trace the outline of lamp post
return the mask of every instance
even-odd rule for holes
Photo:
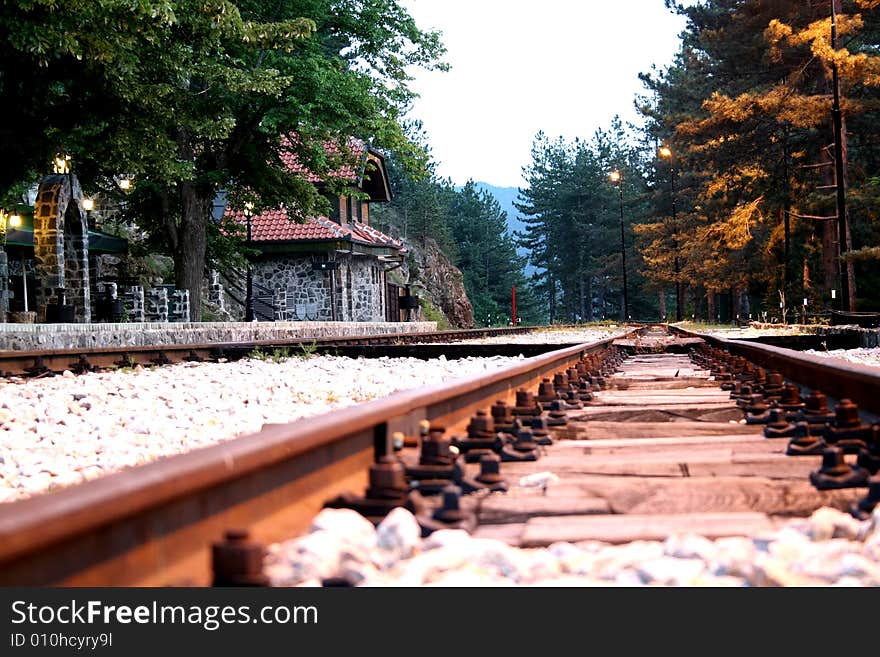
[[[681,321],[683,316],[681,293],[681,284],[679,274],[679,257],[677,240],[675,233],[677,226],[675,186],[674,184],[675,178],[675,169],[673,159],[673,152],[669,147],[664,146],[659,149],[659,155],[663,158],[669,160],[670,166],[670,188],[672,207],[673,240],[674,262],[674,271],[676,302],[676,321]]]
[[[21,226],[22,222],[21,216],[16,212],[8,213],[4,210],[0,210],[0,229],[2,229],[2,246],[5,250],[7,239],[9,228],[17,228]],[[28,312],[27,285],[26,271],[24,253],[21,257],[22,275],[22,285],[23,307],[24,312]]]
[[[625,322],[629,319],[628,300],[628,288],[626,263],[625,242],[623,203],[622,175],[620,171],[615,170],[609,173],[610,180],[618,186],[619,198],[620,228],[620,244],[623,290],[623,321]]]
[[[246,276],[246,297],[245,322],[253,322],[255,318],[254,313],[253,284],[252,269],[249,255],[248,258]],[[253,204],[249,202],[245,203],[244,212],[246,219],[246,243],[250,249],[252,239],[252,218]]]

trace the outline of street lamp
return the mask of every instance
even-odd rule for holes
[[[669,160],[670,166],[670,188],[672,207],[673,240],[674,260],[674,271],[676,302],[676,321],[681,321],[683,315],[681,293],[681,284],[679,274],[679,257],[677,240],[675,233],[677,226],[675,186],[674,184],[675,178],[675,170],[672,150],[666,146],[662,146],[658,152],[661,157]]]
[[[54,174],[70,174],[70,162],[71,158],[70,155],[60,154],[54,158],[53,165]]]
[[[253,322],[255,318],[254,313],[253,284],[252,268],[249,255],[248,257],[246,276],[246,298],[245,321],[249,322]],[[246,242],[249,249],[252,241],[252,223],[253,203],[246,202],[244,208],[244,212],[246,219]]]
[[[610,180],[618,186],[619,196],[620,226],[621,264],[622,268],[623,290],[623,321],[625,322],[629,319],[627,273],[626,265],[625,242],[623,204],[622,173],[618,170],[614,170],[609,173]]]
[[[90,230],[95,228],[91,218],[91,213],[94,208],[94,200],[90,198],[83,198],[82,203],[83,210],[86,212],[87,223]]]

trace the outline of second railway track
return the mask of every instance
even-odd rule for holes
[[[789,437],[766,438],[764,424],[743,424],[744,411],[710,374],[709,353],[701,337],[668,337],[658,328],[639,338],[569,347],[469,381],[404,393],[325,416],[264,429],[259,434],[114,475],[66,490],[0,506],[0,582],[6,585],[206,585],[216,578],[219,557],[222,582],[262,583],[258,545],[284,540],[302,533],[325,504],[352,506],[368,516],[400,505],[413,510],[421,520],[423,534],[442,527],[467,527],[475,537],[497,538],[518,547],[539,547],[561,542],[596,541],[618,544],[691,532],[710,538],[765,533],[827,505],[843,511],[868,506],[868,479],[851,488],[816,489],[809,476],[829,466],[830,455],[786,456]],[[839,454],[838,469],[880,461],[875,415],[854,411],[864,449],[834,447],[839,435],[816,423],[806,432]],[[744,394],[760,395],[758,368],[739,365],[715,373],[729,385],[752,385]],[[876,390],[879,379],[866,371],[824,366],[826,383],[864,377],[846,385]],[[790,354],[756,347],[755,358],[769,357],[778,369],[806,367]],[[538,416],[550,420],[549,440],[527,429]],[[213,573],[210,546],[238,528],[249,530],[249,541],[234,533],[216,551]],[[766,389],[769,405],[777,400],[774,375]],[[796,426],[796,410],[774,421]],[[505,428],[515,410],[521,426]],[[501,479],[509,491],[489,492]],[[704,354],[695,362],[686,353],[690,348]],[[631,357],[621,361],[616,354],[625,350]],[[832,407],[840,401],[829,389]]]

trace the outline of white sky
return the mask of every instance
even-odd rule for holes
[[[523,187],[522,168],[530,163],[530,148],[539,129],[553,138],[560,136],[590,138],[598,128],[608,128],[615,113],[628,122],[636,119],[633,101],[644,90],[636,75],[655,64],[662,69],[672,61],[685,20],[666,11],[662,0],[537,0],[401,0],[421,29],[441,30],[451,70],[445,73],[416,70],[412,87],[419,95],[410,116],[422,120],[440,176],[461,185],[469,178],[498,186]]]

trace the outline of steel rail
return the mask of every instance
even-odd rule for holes
[[[777,371],[790,380],[813,389],[819,390],[836,399],[849,399],[858,404],[861,409],[880,415],[880,369],[832,358],[811,355],[780,347],[723,338],[706,334],[688,331],[679,327],[669,326],[673,330],[691,337],[697,337],[716,347],[725,349],[735,355],[743,357],[766,369]]]
[[[303,336],[280,339],[235,342],[157,345],[33,350],[0,350],[0,373],[9,376],[35,376],[48,372],[59,373],[67,369],[75,372],[93,369],[105,369],[138,365],[147,366],[191,360],[212,360],[241,357],[255,350],[291,349],[321,347],[430,343],[446,340],[451,341],[527,333],[541,327],[511,327],[507,328],[463,329],[435,332],[382,334],[376,335],[324,337]]]
[[[326,500],[346,491],[363,491],[370,463],[390,449],[389,436],[396,430],[413,435],[422,419],[460,432],[473,413],[499,400],[513,402],[517,388],[533,388],[544,378],[576,364],[584,354],[603,351],[622,335],[559,350],[467,380],[396,393],[383,399],[283,425],[265,426],[260,432],[57,491],[0,506],[0,585],[125,586],[203,585],[210,582],[209,546],[229,529],[247,527],[255,538],[267,543],[302,533]]]

